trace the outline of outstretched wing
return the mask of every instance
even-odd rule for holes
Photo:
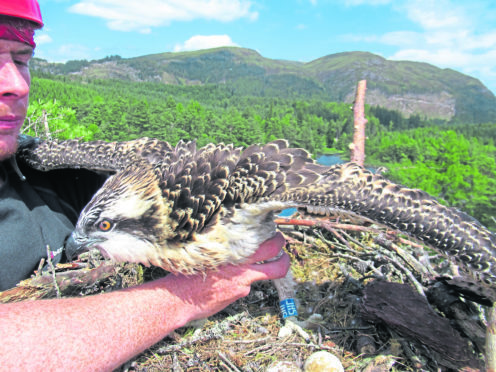
[[[138,159],[144,159],[150,163],[155,164],[163,160],[168,152],[173,149],[167,142],[154,139],[144,138],[136,140],[121,142],[67,140],[62,141],[54,140],[36,140],[30,147],[25,147],[21,150],[20,157],[33,168],[44,171],[67,168],[81,168],[98,171],[104,171],[115,172],[123,169],[128,165],[138,161]]]
[[[303,184],[271,197],[275,199],[296,201],[310,213],[329,214],[341,211],[351,212],[409,234],[440,250],[470,270],[478,278],[489,284],[496,282],[496,235],[483,226],[479,222],[457,209],[444,206],[422,190],[407,188],[393,183],[381,176],[374,174],[353,162],[329,167],[316,183]]]
[[[342,211],[359,215],[409,234],[440,250],[466,267],[478,278],[490,283],[496,282],[496,235],[483,226],[479,222],[457,209],[446,207],[421,190],[407,188],[396,184],[353,163],[348,163],[329,167],[316,164],[308,152],[302,149],[289,148],[286,140],[278,140],[265,145],[252,145],[243,151],[230,145],[210,145],[197,150],[194,143],[179,143],[174,150],[168,153],[163,163],[159,164],[164,196],[173,201],[173,219],[178,221],[177,230],[181,239],[187,239],[192,232],[201,231],[220,215],[239,203],[252,203],[268,201],[279,201],[305,208],[308,213],[326,215]]]
[[[444,206],[422,190],[405,188],[377,175],[354,163],[341,164],[328,167],[316,164],[305,150],[288,148],[286,141],[277,141],[264,146],[251,146],[243,153],[231,179],[231,186],[228,190],[229,199],[237,201],[272,200],[294,202],[311,214],[327,215],[342,211],[359,215],[409,234],[440,250],[466,267],[478,278],[488,283],[496,283],[496,235],[483,226],[476,220],[457,209]]]
[[[160,188],[164,197],[172,202],[172,220],[176,221],[175,228],[179,238],[183,240],[213,224],[218,218],[240,203],[253,203],[267,201],[279,201],[304,208],[311,214],[329,214],[338,211],[352,212],[407,233],[437,248],[469,269],[473,275],[488,283],[496,282],[496,235],[472,218],[456,209],[445,207],[423,191],[411,189],[397,185],[352,163],[327,167],[315,163],[307,151],[288,147],[287,141],[280,140],[264,145],[253,145],[244,150],[228,145],[208,145],[197,150],[195,142],[180,142],[173,148],[166,142],[144,138],[134,141],[120,142],[42,141],[37,146],[22,151],[22,157],[34,168],[45,170],[70,167],[118,172],[133,164],[145,161],[153,167],[160,180]]]

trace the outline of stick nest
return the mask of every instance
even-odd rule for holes
[[[432,250],[397,233],[364,221],[306,220],[298,215],[289,220],[278,219],[280,226],[288,241],[287,250],[292,259],[292,270],[297,282],[297,297],[301,320],[320,313],[322,320],[309,330],[312,339],[308,343],[296,334],[283,338],[277,336],[283,323],[278,312],[278,298],[276,290],[270,282],[255,283],[250,294],[209,319],[200,327],[184,327],[169,335],[160,342],[122,367],[126,371],[264,371],[276,362],[289,361],[300,369],[308,356],[317,350],[326,350],[338,356],[347,371],[429,371],[482,370],[485,333],[484,307],[471,300],[484,303],[484,295],[461,295],[448,279],[456,275],[458,268]],[[32,277],[20,283],[14,288],[0,293],[0,303],[48,298],[92,295],[135,285],[167,275],[163,270],[132,264],[115,264],[104,260],[93,253],[79,257],[79,261],[38,270]]]

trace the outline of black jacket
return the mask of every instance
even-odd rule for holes
[[[23,181],[12,165],[11,159],[0,163],[0,171],[5,182],[0,188],[0,291],[13,287],[20,281],[30,276],[38,266],[41,258],[47,258],[47,245],[51,251],[55,262],[63,260],[63,246],[66,239],[70,234],[82,208],[88,203],[92,196],[103,183],[106,177],[87,170],[66,169],[43,172],[32,169],[18,159],[17,163],[21,172],[27,179]]]

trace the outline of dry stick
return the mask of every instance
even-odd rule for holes
[[[38,266],[38,268],[36,272],[36,274],[37,276],[42,274],[42,269],[45,263],[45,258],[41,258],[40,262]]]
[[[330,227],[328,227],[329,231],[343,244],[348,248],[351,249],[351,248],[348,241],[341,236],[334,228]]]
[[[301,220],[295,219],[277,218],[274,222],[278,225],[293,225],[298,226],[319,227],[329,231],[334,234],[335,229],[346,231],[353,231],[374,233],[379,235],[383,232],[374,228],[370,227],[348,224],[344,224],[335,222],[320,220]],[[419,248],[423,248],[423,246],[410,240],[403,238],[395,236],[395,240],[396,239],[403,244],[409,245],[413,247]],[[400,254],[400,251],[395,244],[392,250],[399,254]],[[388,230],[388,234],[392,234],[392,232]],[[413,257],[410,259],[415,260]],[[418,265],[422,265],[419,262]],[[424,272],[421,269],[420,272]]]
[[[424,271],[420,264],[412,256],[391,242],[387,241],[382,233],[381,233],[373,240],[378,244],[398,255],[402,259],[407,263],[421,275]],[[423,289],[422,285],[418,282],[413,274],[408,270],[392,255],[387,254],[386,259],[397,267],[407,275],[419,292],[420,294],[424,295]],[[375,267],[371,261],[365,261],[358,257],[339,253],[334,253],[333,256],[357,261],[371,268],[378,277],[384,277],[384,275]],[[343,231],[343,233],[347,239],[352,241],[363,248],[366,254],[370,254],[365,246],[351,237]],[[376,241],[380,236],[383,240]],[[327,244],[331,244],[328,242],[322,238]],[[354,252],[359,255],[358,252]]]
[[[364,267],[369,268],[374,272],[376,276],[380,278],[384,278],[384,274],[381,273],[378,269],[373,266],[373,262],[367,261],[365,261],[358,257],[353,256],[346,254],[338,253],[334,253],[333,256],[335,257],[342,258],[348,260],[352,260],[357,261],[363,265]]]
[[[424,276],[430,278],[430,274],[428,270],[416,259],[409,253],[393,243],[389,240],[387,238],[384,234],[380,234],[374,238],[374,242],[385,248],[390,251],[394,252],[405,262],[413,269],[422,277]]]
[[[219,358],[225,363],[228,370],[231,370],[237,372],[241,372],[227,357],[226,355],[219,351],[218,354]]]
[[[322,220],[315,220],[295,219],[281,218],[277,218],[274,220],[277,225],[291,225],[302,226],[317,227],[321,227],[329,231],[336,229],[353,231],[366,232],[374,232],[378,233],[378,230],[368,227],[356,225],[345,224],[334,222]]]
[[[412,284],[416,289],[418,293],[424,297],[426,297],[424,290],[424,288],[420,282],[416,279],[412,272],[405,267],[402,263],[397,260],[394,256],[390,255],[391,252],[387,250],[384,250],[384,256],[383,256],[386,260],[390,262],[406,275]]]
[[[82,269],[59,272],[56,274],[57,282],[61,294],[68,295],[75,287],[82,288],[92,285],[109,277],[115,275],[115,270],[114,263],[110,261],[105,261],[99,266],[93,269],[84,268]],[[48,297],[53,297],[54,287],[53,276],[40,274],[27,279],[21,282],[15,287],[0,293],[0,303],[17,302],[27,300],[35,300]]]
[[[47,139],[51,139],[51,135],[48,123],[48,115],[45,109],[44,111],[43,109],[42,118],[45,130],[45,135]]]
[[[364,112],[364,108],[366,85],[366,80],[362,80],[358,82],[355,100],[353,108],[354,114],[354,135],[353,144],[350,145],[351,153],[350,160],[362,166],[364,165],[365,155],[365,126],[367,122]]]
[[[49,245],[46,245],[47,258],[48,264],[49,265],[53,280],[53,284],[56,291],[56,294],[57,298],[61,298],[61,292],[57,282],[56,274],[54,265],[53,264],[51,258],[51,251]]]
[[[241,340],[225,340],[222,342],[227,343],[242,344],[261,343],[265,343],[268,341],[273,339],[273,337],[266,337],[262,338],[255,339]]]
[[[221,339],[225,333],[229,331],[231,324],[237,322],[247,315],[246,311],[229,317],[224,319],[223,321],[216,324],[211,329],[203,331],[197,336],[193,336],[190,338],[177,344],[169,345],[160,348],[155,352],[158,354],[167,354],[171,352],[176,352],[186,347],[188,347],[197,343],[203,343],[207,342],[211,340]]]
[[[172,360],[172,368],[173,372],[182,372],[183,370],[180,365],[179,360],[177,356],[177,353],[173,353]]]

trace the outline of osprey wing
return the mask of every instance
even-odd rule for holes
[[[455,260],[470,271],[473,276],[489,284],[496,282],[496,235],[483,226],[478,221],[457,209],[444,206],[422,190],[410,189],[394,183],[354,163],[347,163],[324,168],[326,168],[314,182],[309,183],[300,175],[314,170],[318,171],[319,166],[308,164],[294,176],[298,178],[300,185],[294,182],[280,192],[276,191],[268,199],[285,201],[290,200],[296,202],[309,213],[327,215],[342,212],[356,214],[406,233],[436,248]]]
[[[135,140],[118,142],[67,140],[62,141],[54,140],[37,140],[33,146],[21,149],[20,157],[33,168],[44,171],[67,168],[81,168],[98,171],[103,171],[116,172],[137,161],[143,159],[151,164],[155,164],[161,161],[173,149],[167,142],[154,139],[144,138]]]

